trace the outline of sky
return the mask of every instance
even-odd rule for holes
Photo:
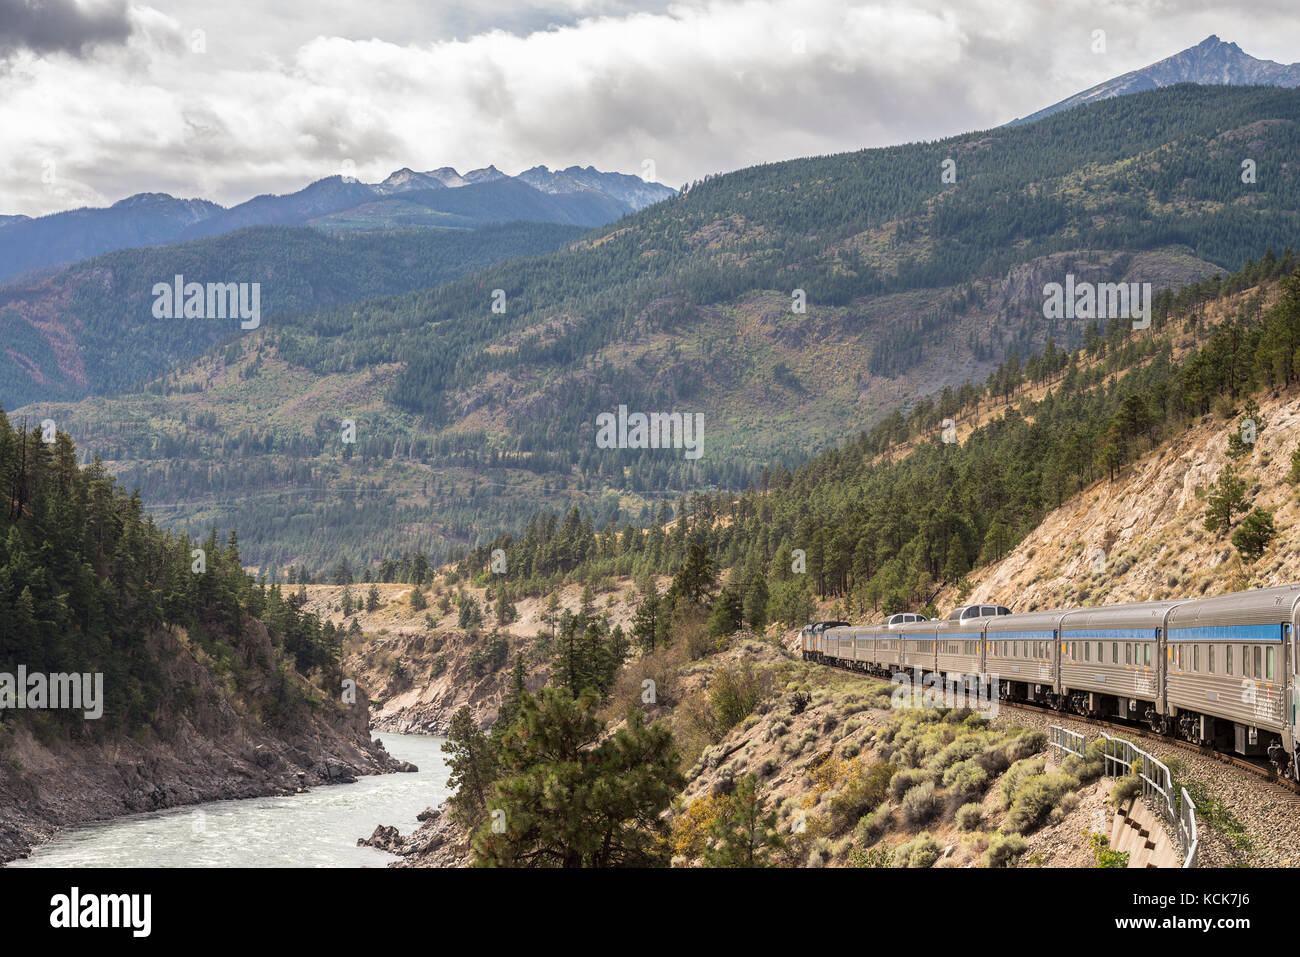
[[[232,205],[261,193],[291,192],[321,177],[342,173],[373,183],[397,169],[496,167],[511,174],[535,165],[579,165],[640,175],[677,187],[703,176],[764,162],[928,139],[1000,125],[1109,78],[1164,58],[1215,34],[1257,57],[1288,63],[1300,60],[1300,23],[1291,0],[864,0],[693,0],[633,3],[626,0],[476,0],[450,6],[434,0],[278,0],[273,4],[236,0],[0,0],[0,214],[40,215],[83,206],[104,206],[138,192],[162,192]]]

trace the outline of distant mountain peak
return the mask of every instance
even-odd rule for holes
[[[157,192],[142,192],[124,198],[113,204],[111,208],[116,208],[120,209],[135,206],[149,205],[158,203],[175,201],[176,198],[167,193]]]
[[[1196,45],[1150,65],[1103,82],[1022,119],[1013,120],[1009,125],[1018,125],[1038,120],[1064,110],[1117,96],[1143,92],[1179,83],[1194,83],[1208,85],[1263,85],[1293,88],[1300,87],[1300,63],[1286,64],[1256,58],[1244,52],[1236,43],[1226,42],[1212,34]]]
[[[365,183],[336,173],[288,194],[261,194],[228,209],[203,199],[180,199],[161,192],[143,192],[127,197],[106,208],[84,208],[54,213],[36,220],[0,215],[0,283],[13,276],[123,248],[165,244],[204,238],[256,226],[318,226],[323,229],[377,229],[396,225],[473,227],[484,223],[526,220],[596,227],[676,194],[673,189],[623,174],[603,173],[590,166],[553,172],[543,165],[512,177],[491,164],[462,175],[449,166],[423,173],[404,166],[377,183]]]

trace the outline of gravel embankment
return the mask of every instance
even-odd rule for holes
[[[1241,823],[1240,832],[1233,836],[1231,822],[1219,823],[1219,815],[1198,813],[1199,859],[1200,867],[1300,867],[1300,797],[1270,782],[1220,761],[1133,733],[1127,740],[1174,768],[1173,761],[1181,767],[1174,774],[1183,780],[1200,784],[1208,796],[1224,804],[1227,814]],[[993,724],[1011,724],[1045,730],[1055,724],[1086,735],[1089,743],[1101,733],[1101,728],[1066,716],[1005,707]],[[1114,736],[1125,737],[1120,732],[1109,732]]]

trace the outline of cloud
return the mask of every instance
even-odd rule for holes
[[[1091,0],[800,0],[681,0],[632,5],[628,0],[487,0],[453,22],[421,0],[395,0],[377,12],[348,0],[318,0],[291,8],[176,0],[166,10],[133,5],[128,39],[77,58],[20,51],[0,81],[0,212],[37,214],[84,204],[105,205],[133,192],[155,190],[232,204],[262,192],[286,192],[347,168],[374,182],[397,168],[476,167],[493,163],[509,173],[533,166],[577,164],[640,174],[651,160],[656,178],[670,185],[757,163],[949,135],[1005,123],[1101,81],[1158,60],[1215,33],[1259,57],[1300,60],[1300,23],[1291,13],[1291,0],[1262,0],[1241,14],[1210,0],[1182,0],[1176,17],[1162,4]],[[1094,53],[1093,30],[1106,30],[1106,53]]]
[[[106,43],[123,43],[131,31],[126,0],[0,0],[0,55],[23,49],[37,53],[64,53],[78,55],[91,46]]]

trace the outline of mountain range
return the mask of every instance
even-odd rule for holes
[[[1143,68],[1115,77],[1023,118],[1012,121],[1012,125],[1030,123],[1064,110],[1118,96],[1142,92],[1182,83],[1211,85],[1300,87],[1300,62],[1286,65],[1253,57],[1243,51],[1237,44],[1224,41],[1212,34],[1197,45]]]
[[[83,208],[36,218],[0,215],[0,282],[123,248],[161,245],[215,236],[254,226],[305,226],[334,232],[415,227],[471,228],[488,223],[527,221],[593,227],[602,225],[675,194],[671,188],[624,174],[601,172],[589,166],[552,171],[541,165],[511,177],[491,166],[461,175],[450,167],[424,172],[401,168],[379,183],[368,184],[340,175],[325,178],[289,195],[261,195],[228,209],[203,199],[180,199],[160,192],[132,195],[106,208]]]
[[[768,164],[706,179],[680,195],[530,257],[499,262],[441,284],[379,299],[285,312],[253,331],[179,362],[160,349],[131,371],[148,384],[69,403],[36,402],[18,411],[38,421],[48,415],[144,495],[168,521],[193,530],[236,527],[249,560],[269,567],[304,561],[319,570],[346,555],[357,564],[419,548],[434,557],[521,525],[541,508],[583,507],[595,522],[650,518],[658,500],[690,490],[747,487],[892,415],[949,403],[966,382],[984,380],[1003,363],[1083,341],[1089,321],[1044,318],[1042,286],[1066,280],[1150,282],[1155,292],[1238,267],[1300,236],[1300,90],[1182,85],[1092,103],[1032,124],[975,132],[939,141]],[[84,294],[76,322],[61,320],[68,350],[38,364],[49,383],[65,378],[76,343],[97,341],[131,354],[166,335],[179,340],[194,323],[158,323],[138,306],[124,311]],[[696,461],[671,450],[597,449],[593,422],[622,405],[633,411],[685,411],[705,416],[704,455]],[[12,311],[29,322],[36,302],[58,319],[60,297],[72,295],[57,276]],[[1258,162],[1258,183],[1241,183],[1242,149]],[[343,420],[357,425],[356,448],[338,444]],[[79,352],[88,364],[106,361],[99,345]],[[959,170],[955,184],[941,177],[949,157]],[[47,389],[31,379],[25,396]],[[152,265],[129,282],[144,284]]]

